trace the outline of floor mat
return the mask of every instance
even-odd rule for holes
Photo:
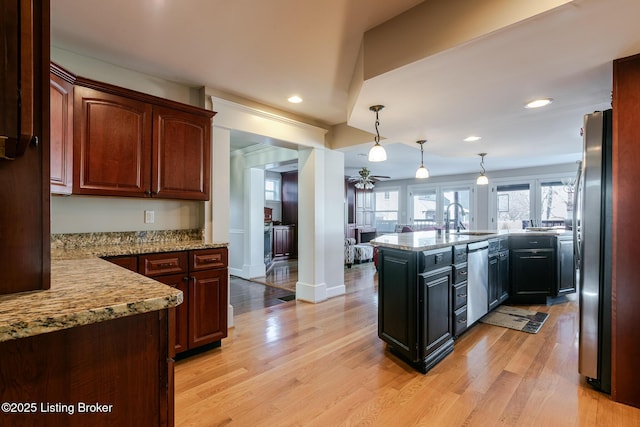
[[[541,329],[548,317],[547,313],[532,311],[510,306],[500,306],[480,319],[479,322],[535,334]]]

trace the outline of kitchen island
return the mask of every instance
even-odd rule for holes
[[[563,230],[535,231],[518,231],[514,232],[478,231],[451,232],[427,231],[389,234],[378,237],[370,242],[378,247],[378,336],[389,345],[389,350],[424,374],[454,350],[454,339],[481,317],[506,299],[498,289],[509,289],[507,284],[496,282],[504,275],[488,269],[488,247],[492,241],[505,246],[513,239],[515,254],[534,254],[528,258],[523,256],[516,257],[517,269],[523,269],[532,274],[539,272],[550,281],[542,289],[536,281],[530,281],[538,287],[532,289],[516,273],[510,276],[518,278],[514,300],[522,303],[531,298],[544,298],[558,292],[561,267],[556,261],[566,257],[556,257],[556,248],[549,249],[546,245],[559,245],[571,234]],[[573,262],[565,262],[566,268],[573,269]],[[474,251],[478,248],[484,248],[480,256]],[[482,311],[478,314],[478,300]],[[471,308],[477,313],[471,316]]]
[[[173,426],[173,388],[175,325],[175,311],[183,302],[185,294],[180,290],[97,257],[197,249],[226,248],[226,244],[208,244],[198,240],[151,242],[112,241],[95,244],[61,246],[52,237],[51,288],[45,291],[34,291],[0,296],[0,401],[4,403],[0,424],[22,426],[103,426],[124,425]]]

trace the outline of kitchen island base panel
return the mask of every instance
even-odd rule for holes
[[[400,352],[396,350],[393,346],[389,345],[388,346],[389,351],[396,356],[422,373],[425,374],[434,367],[447,356],[453,352],[454,348],[454,342],[452,338],[445,343],[437,348],[434,352],[430,353],[424,360],[414,361],[409,360]]]

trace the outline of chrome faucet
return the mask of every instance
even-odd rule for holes
[[[451,205],[452,207],[453,205],[456,210],[455,214],[456,213],[458,213],[458,209],[459,207],[461,213],[460,217],[464,217],[465,213],[464,208],[460,203],[456,202],[451,202],[447,207],[445,213],[445,232],[449,234],[450,228],[450,218],[449,213]],[[456,231],[460,231],[460,223],[457,219],[458,217],[456,214]]]

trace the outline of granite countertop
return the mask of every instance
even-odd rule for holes
[[[448,247],[461,244],[466,244],[485,240],[502,236],[510,236],[525,235],[529,236],[548,235],[556,236],[572,232],[562,229],[555,229],[541,231],[537,230],[531,231],[522,230],[512,231],[501,231],[481,230],[454,232],[447,233],[433,230],[402,233],[391,233],[380,236],[370,241],[371,244],[378,246],[410,251],[421,251]]]
[[[176,306],[183,302],[182,292],[151,279],[97,258],[78,260],[53,260],[51,266],[51,290],[25,292],[0,296],[0,342],[37,335],[45,333],[162,309]]]
[[[187,240],[189,241],[137,243],[132,243],[106,244],[89,246],[52,248],[50,257],[54,260],[98,258],[114,256],[131,255],[191,250],[227,247],[228,243],[206,243],[200,240]]]
[[[93,233],[52,235],[51,266],[51,286],[49,290],[26,292],[0,296],[0,342],[27,337],[177,306],[182,303],[184,297],[181,291],[101,259],[101,257],[228,247],[228,243],[205,243],[199,230],[142,232]]]

